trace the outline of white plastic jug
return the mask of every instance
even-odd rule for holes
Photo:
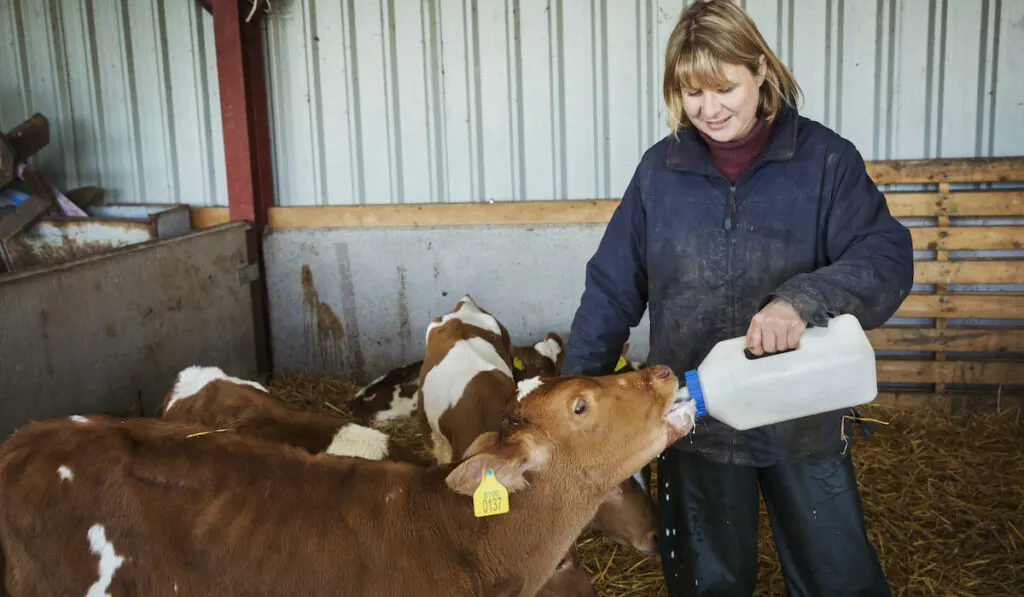
[[[710,416],[738,430],[743,430],[871,402],[878,395],[874,349],[856,317],[851,314],[843,314],[831,319],[827,327],[810,327],[805,330],[796,349],[756,357],[747,351],[744,336],[719,342],[696,369],[684,372],[685,386],[680,389],[680,395],[695,400],[697,417]]]

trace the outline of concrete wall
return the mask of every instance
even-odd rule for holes
[[[585,265],[596,247],[605,226],[530,226],[400,229],[308,229],[274,230],[266,240],[274,360],[276,370],[306,369],[366,381],[392,367],[422,359],[426,327],[431,319],[452,309],[462,294],[470,294],[486,309],[495,314],[508,329],[514,343],[533,343],[552,330],[566,336],[583,289]],[[630,355],[642,358],[647,352],[647,317],[633,333]]]

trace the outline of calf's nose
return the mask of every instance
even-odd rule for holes
[[[657,553],[658,545],[658,535],[657,531],[652,531],[638,538],[634,546],[637,550],[645,555],[654,555]]]

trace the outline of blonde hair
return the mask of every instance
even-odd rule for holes
[[[768,45],[749,15],[731,0],[698,0],[682,12],[667,42],[663,86],[663,96],[667,111],[667,124],[673,133],[691,125],[683,107],[683,89],[718,89],[730,84],[722,70],[722,62],[746,66],[754,76],[758,73],[761,55],[765,56],[766,66],[765,79],[759,90],[758,114],[772,122],[784,104],[793,108],[803,100],[802,92],[792,73],[778,58]]]

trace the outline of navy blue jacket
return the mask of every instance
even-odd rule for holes
[[[705,143],[693,127],[665,137],[645,152],[586,269],[585,288],[570,331],[563,368],[564,375],[602,375],[612,372],[629,333],[649,308],[650,344],[648,362],[668,365],[679,375],[698,366],[717,341],[745,335],[752,317],[776,295],[793,302],[809,326],[826,324],[829,317],[852,312],[866,330],[886,323],[909,293],[913,282],[913,256],[910,232],[891,216],[884,198],[868,175],[862,158],[853,144],[816,122],[785,108],[777,117],[768,144],[755,163],[732,186],[711,163]],[[765,466],[787,460],[836,454],[843,448],[844,410],[739,432],[709,417],[673,448],[701,453],[718,462]]]

